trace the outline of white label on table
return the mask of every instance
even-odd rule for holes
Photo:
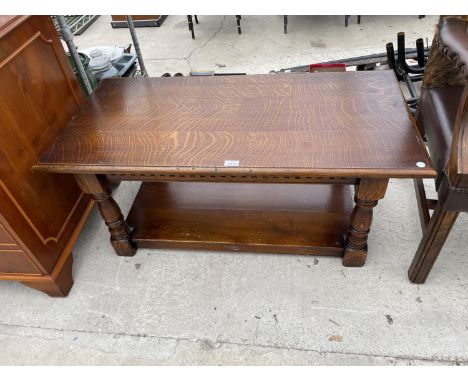
[[[239,160],[225,160],[224,163],[224,167],[238,167],[239,165]]]
[[[424,162],[420,162],[420,161],[416,163],[416,166],[420,168],[424,168],[426,166]]]

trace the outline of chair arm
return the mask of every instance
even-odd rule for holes
[[[455,187],[468,188],[468,85],[466,83],[458,110],[454,128],[450,156],[447,164],[446,171],[451,185]]]
[[[438,47],[445,55],[466,77],[468,74],[468,22],[455,18],[445,18],[440,21],[438,31],[436,35],[436,42]]]

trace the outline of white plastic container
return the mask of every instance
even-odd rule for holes
[[[101,50],[95,49],[90,52],[90,60],[89,65],[95,77],[98,81],[104,78],[115,77],[119,77],[119,73],[117,69],[113,67],[110,59],[108,55],[104,54]]]

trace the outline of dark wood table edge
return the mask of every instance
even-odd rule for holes
[[[345,169],[327,168],[321,169],[299,168],[236,167],[164,167],[142,166],[135,167],[127,166],[106,166],[84,165],[75,165],[71,166],[65,163],[61,164],[45,164],[40,162],[32,167],[32,171],[40,171],[56,173],[81,174],[88,174],[92,175],[99,174],[114,176],[131,179],[140,176],[149,176],[148,181],[153,176],[159,175],[172,176],[222,176],[248,176],[252,177],[259,176],[271,176],[286,177],[305,178],[310,180],[321,177],[330,178],[336,177],[353,179],[362,178],[435,178],[437,174],[431,163],[427,164],[425,168],[403,169],[396,169],[354,168]],[[243,181],[244,177],[238,180]]]

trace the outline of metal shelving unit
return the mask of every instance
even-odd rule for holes
[[[65,19],[73,35],[79,35],[85,31],[100,15],[65,15]],[[57,31],[60,29],[57,21],[55,16],[52,16],[53,21]]]

